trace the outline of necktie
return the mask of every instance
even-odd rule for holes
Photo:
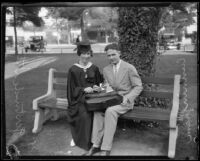
[[[117,65],[114,65],[113,67],[114,73],[114,77],[116,80],[117,70]]]

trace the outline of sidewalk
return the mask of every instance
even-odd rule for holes
[[[168,50],[164,51],[161,55],[197,55],[197,53],[193,52],[178,50],[174,49],[172,50]]]
[[[57,58],[55,56],[53,57],[54,56],[48,57],[36,56],[33,58],[22,58],[19,60],[15,62],[13,62],[5,63],[5,77],[4,75],[5,80],[7,79],[15,76],[16,77],[22,73],[26,72],[35,68],[37,68],[43,66],[52,62],[56,61]]]

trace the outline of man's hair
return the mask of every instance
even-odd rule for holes
[[[104,50],[105,52],[109,50],[110,49],[120,51],[119,45],[116,43],[111,43],[113,44],[108,44],[105,48]]]

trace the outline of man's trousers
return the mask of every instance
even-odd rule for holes
[[[120,105],[112,106],[106,109],[105,113],[101,112],[94,112],[93,127],[92,136],[92,140],[93,146],[97,147],[101,147],[101,150],[108,150],[110,151],[112,147],[113,139],[116,129],[117,125],[118,117],[123,114],[132,109],[133,109],[133,104],[129,104],[127,105]]]

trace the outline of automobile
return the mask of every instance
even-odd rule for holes
[[[31,36],[28,41],[27,40],[24,44],[25,52],[28,52],[28,50],[34,51],[38,52],[42,50],[46,50],[46,47],[45,47],[47,43],[43,40],[43,36]]]
[[[175,41],[169,41],[171,42],[167,42],[167,47],[168,51],[170,49],[178,49],[179,47],[179,43]]]
[[[14,41],[13,42],[13,37],[11,36],[6,36],[5,38],[6,42],[5,40],[6,44],[6,47],[13,47]]]

